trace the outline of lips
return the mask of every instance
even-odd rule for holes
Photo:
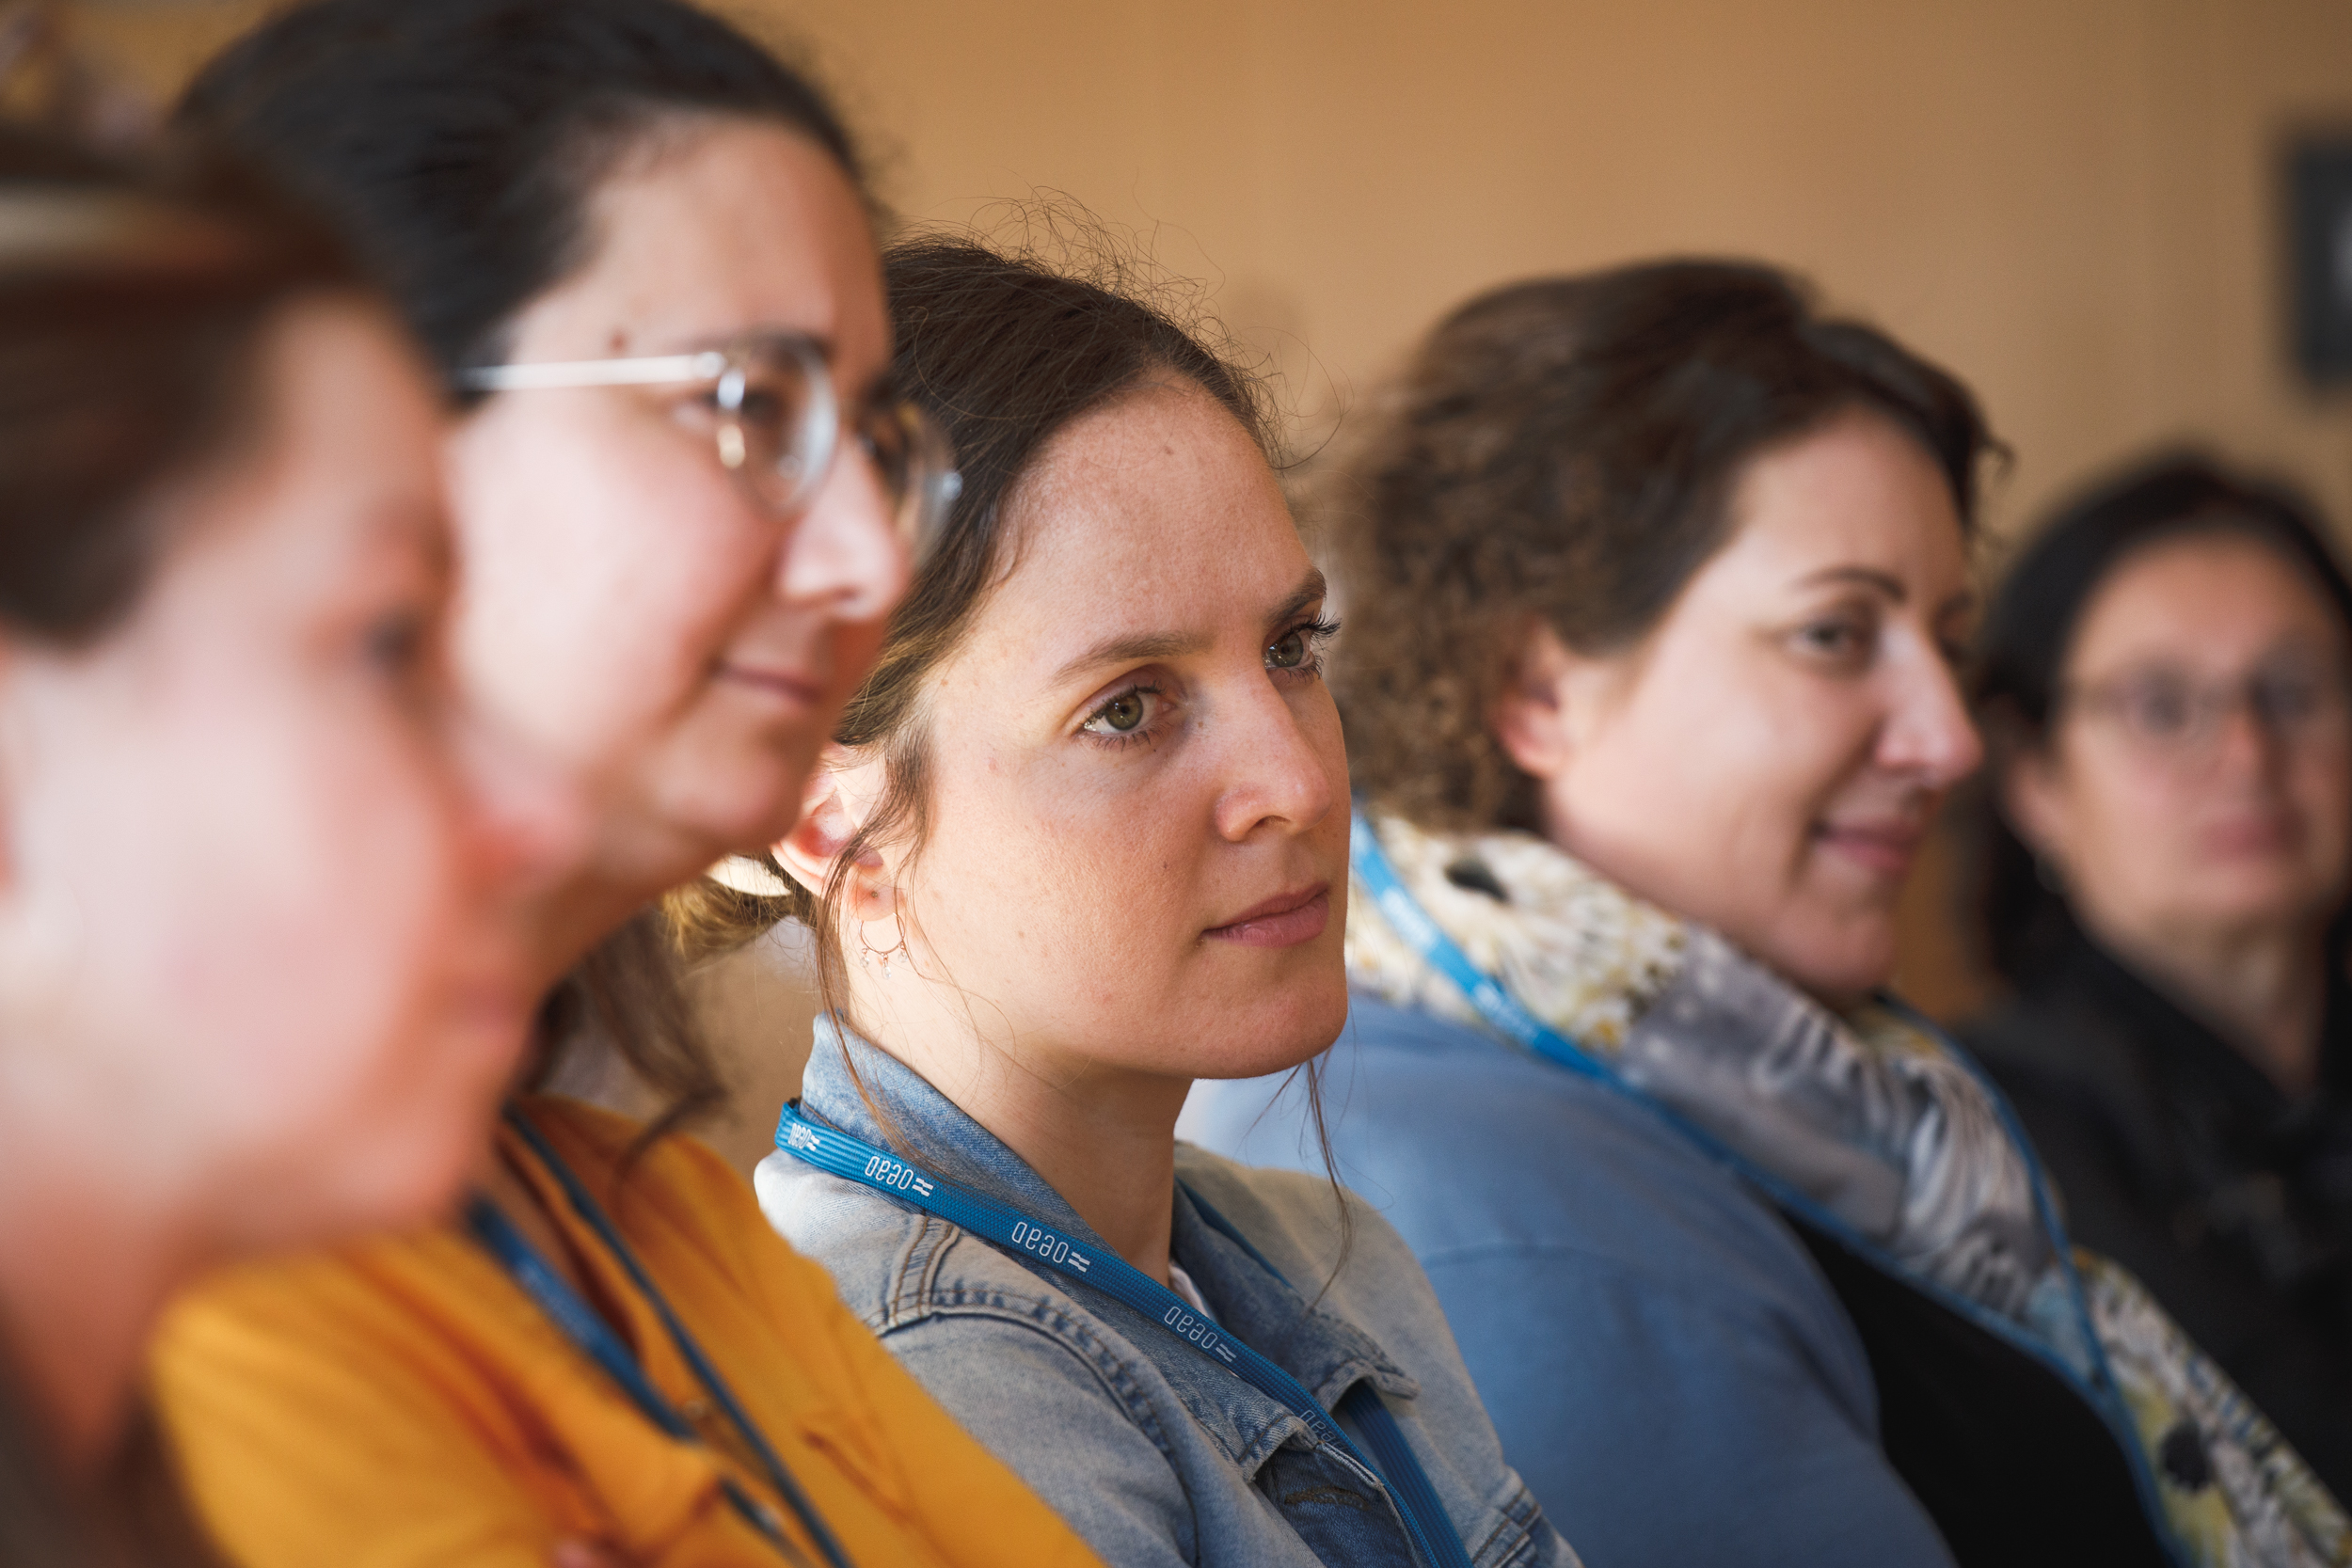
[[[1907,874],[1926,833],[1923,825],[1895,821],[1875,823],[1823,823],[1813,831],[1817,841],[1872,871],[1898,879]]]
[[[723,660],[716,669],[721,678],[776,695],[798,704],[813,706],[823,701],[824,689],[820,683],[795,672]]]
[[[1247,911],[1230,922],[1204,931],[1204,940],[1230,942],[1242,945],[1275,948],[1294,946],[1313,940],[1325,931],[1329,918],[1329,883],[1318,882],[1308,887],[1274,896]]]

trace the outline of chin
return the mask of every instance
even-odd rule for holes
[[[742,760],[731,768],[710,769],[672,799],[669,811],[674,826],[683,835],[717,847],[715,852],[755,855],[766,850],[788,833],[799,818],[803,785],[815,765],[815,752],[795,747],[787,757],[770,752]]]
[[[1854,1005],[1891,982],[1899,956],[1894,932],[1890,929],[1856,939],[1852,937],[1812,943],[1788,943],[1772,952],[1758,955],[1786,979],[1835,1009]]]
[[[1208,1079],[1247,1079],[1290,1070],[1329,1049],[1339,1037],[1348,1014],[1348,995],[1343,973],[1327,982],[1318,977],[1314,985],[1294,982],[1285,994],[1270,998],[1263,993],[1226,1012],[1216,1060],[1199,1065],[1194,1076]]]

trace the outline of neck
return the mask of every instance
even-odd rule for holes
[[[2085,925],[2093,937],[2214,1026],[2230,1044],[2289,1095],[2302,1095],[2317,1085],[2327,995],[2326,927],[2307,921],[2253,923],[2233,927],[2144,932],[2086,913]]]
[[[17,1063],[0,1063],[0,1323],[16,1375],[58,1442],[60,1469],[86,1476],[105,1465],[123,1433],[151,1329],[169,1296],[216,1254],[197,1194],[200,1175],[158,1157],[161,1147],[125,1132],[119,1118],[72,1116],[47,1084],[26,1084]]]
[[[1174,1193],[1174,1127],[1191,1082],[1107,1065],[1084,1053],[978,1037],[967,1008],[942,1005],[938,987],[910,973],[872,978],[853,966],[850,988],[856,1016],[881,1024],[874,1041],[914,1070],[1024,1160],[1125,1260],[1156,1281],[1168,1284]]]

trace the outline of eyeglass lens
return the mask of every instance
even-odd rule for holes
[[[2188,749],[2205,746],[2218,734],[2225,716],[2241,705],[2265,732],[2283,740],[2299,741],[2336,732],[2345,717],[2347,690],[2344,674],[2313,668],[2288,667],[2256,671],[2237,682],[2199,684],[2175,672],[2151,671],[2129,676],[2094,694],[2094,705],[2113,711],[2135,736],[2163,748]]]
[[[834,459],[841,420],[829,373],[813,344],[780,339],[738,347],[716,390],[723,416],[716,433],[722,462],[742,477],[764,505],[781,515],[794,515],[810,502]],[[898,532],[918,554],[935,535],[957,486],[946,443],[927,418],[911,404],[895,402],[862,405],[851,413],[849,437],[869,461],[891,507]]]

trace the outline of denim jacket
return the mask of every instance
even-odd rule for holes
[[[1418,1568],[1406,1530],[1392,1500],[1343,1453],[1317,1445],[1298,1418],[1137,1311],[908,1205],[777,1152],[755,1177],[765,1213],[794,1246],[831,1269],[846,1302],[946,1408],[1032,1486],[1115,1568],[1211,1563],[1225,1568]],[[1356,1383],[1369,1381],[1386,1401],[1478,1568],[1570,1568],[1577,1561],[1503,1455],[1427,1279],[1392,1227],[1351,1197],[1353,1238],[1343,1268],[1315,1300],[1338,1252],[1337,1202],[1328,1182],[1295,1172],[1260,1171],[1180,1144],[1171,1251],[1222,1326],[1288,1371],[1330,1410]],[[1004,1145],[903,1064],[851,1036],[858,1075],[917,1163],[1073,1239],[1104,1244],[1062,1197]],[[821,1021],[803,1083],[803,1113],[875,1144],[891,1143],[858,1092],[834,1030]],[[1279,1277],[1201,1217],[1202,1201],[1249,1240]]]

